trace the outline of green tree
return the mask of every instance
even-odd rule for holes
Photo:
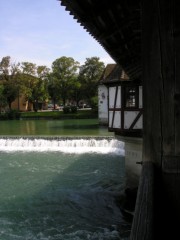
[[[22,74],[21,76],[21,80],[23,84],[23,88],[22,93],[25,97],[25,98],[28,103],[28,109],[30,109],[30,103],[32,103],[32,95],[33,89],[34,89],[36,85],[38,80],[37,81],[36,72],[36,64],[29,62],[22,62],[21,65]]]
[[[38,78],[35,86],[32,90],[32,94],[30,99],[33,104],[34,110],[37,111],[42,108],[42,104],[47,101],[48,97],[46,86],[44,82],[41,78]]]
[[[58,79],[55,77],[53,73],[50,73],[48,79],[48,90],[49,96],[50,96],[54,106],[54,110],[55,108],[55,106],[57,102],[61,99],[60,92],[60,88]]]
[[[3,84],[0,84],[0,114],[2,110],[2,108],[3,108],[7,105],[7,101],[4,94],[4,88]]]
[[[92,57],[90,58],[86,58],[85,64],[80,67],[79,78],[79,80],[81,84],[81,94],[82,98],[86,100],[89,104],[94,106],[95,105],[94,100],[97,95],[97,92],[98,82],[103,71],[105,67],[104,63],[100,61],[101,60],[97,57]]]
[[[65,105],[67,100],[70,96],[70,94],[74,88],[75,83],[76,85],[75,79],[77,79],[77,72],[79,65],[79,63],[72,58],[63,56],[63,57],[56,59],[52,64],[52,76],[51,76],[54,82],[55,83],[60,96],[63,101],[64,107]],[[55,85],[51,86],[52,87]]]
[[[50,70],[47,66],[43,65],[39,66],[38,65],[36,70],[37,72],[37,76],[43,80],[47,80],[48,78],[48,77]]]
[[[9,56],[5,56],[7,57],[3,57],[0,63],[0,68],[1,80],[8,80],[10,76],[14,74],[15,70],[15,69],[14,65],[16,64],[12,64],[11,59],[11,57]]]
[[[10,56],[5,56],[7,57],[3,57],[0,63],[0,70],[1,80],[1,84],[3,84],[3,91],[4,97],[8,103],[9,109],[11,109],[11,105],[14,100],[18,97],[20,85],[19,81],[20,69],[20,63],[12,62]]]
[[[36,66],[36,64],[29,62],[22,62],[21,66],[22,70],[22,76],[24,83],[24,93],[28,102],[29,103],[33,103],[34,109],[36,111],[40,108],[40,104],[42,105],[43,102],[47,100],[48,96],[47,87],[47,77],[50,70],[50,69],[43,65],[44,66]]]
[[[76,106],[79,106],[79,101],[82,100],[81,87],[81,83],[80,83],[78,75],[76,75],[76,77],[74,79],[72,88],[70,92],[70,96],[73,102],[76,102]]]
[[[22,62],[21,65],[22,73],[24,74],[28,74],[34,76],[36,75],[36,64],[29,62]]]
[[[36,100],[36,111],[39,107],[39,103],[41,103],[41,109],[43,103],[48,101],[49,96],[48,91],[48,78],[50,70],[47,66],[41,65],[43,66],[37,66],[36,72],[37,72],[38,81],[35,89],[33,89],[32,97]]]

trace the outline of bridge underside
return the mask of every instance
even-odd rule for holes
[[[66,0],[61,0],[61,4],[65,6],[75,18],[105,49],[117,63],[123,67],[131,79],[141,78],[143,82],[143,87],[144,93],[143,100],[144,110],[143,114],[144,118],[143,129],[143,171],[140,184],[132,232],[131,239],[159,239],[162,233],[162,239],[172,239],[175,233],[180,235],[175,217],[180,215],[180,114],[180,20],[179,15],[180,11],[180,7],[177,0],[126,0],[112,1],[106,0],[102,1],[92,0],[83,1],[79,0],[70,1]],[[165,225],[160,228],[160,221]],[[159,230],[159,234],[155,234],[155,230]],[[178,239],[179,235],[173,238]]]
[[[141,13],[140,0],[121,0],[112,2],[108,0],[99,1],[95,0],[82,1],[82,0],[71,1],[65,0],[61,0],[61,5],[66,6],[66,10],[70,11],[70,13],[85,29],[87,31],[96,39],[119,65],[121,65],[131,78],[139,78],[142,70],[141,65],[141,19],[140,21]]]

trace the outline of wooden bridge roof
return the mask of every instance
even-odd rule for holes
[[[141,20],[140,22],[141,13],[140,0],[72,0],[74,1],[66,0],[59,0],[63,6],[65,6],[67,11],[69,11],[74,17],[101,45],[109,54],[115,61],[118,64],[122,67],[131,79],[140,78],[141,74]]]

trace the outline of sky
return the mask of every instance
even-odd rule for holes
[[[0,60],[6,56],[10,56],[13,62],[23,62],[25,61],[34,63],[38,65],[44,65],[51,67],[52,62],[58,58],[63,57],[61,56],[72,57],[82,65],[86,60],[86,58],[97,56],[106,64],[115,62],[96,40],[70,15],[60,3],[58,0],[0,0],[1,17],[0,20]]]

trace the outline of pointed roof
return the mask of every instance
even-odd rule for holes
[[[105,69],[100,79],[99,83],[102,84],[107,84],[116,82],[121,81],[125,81],[129,80],[129,77],[128,76],[122,68],[123,67],[121,67],[117,64],[108,64]]]

